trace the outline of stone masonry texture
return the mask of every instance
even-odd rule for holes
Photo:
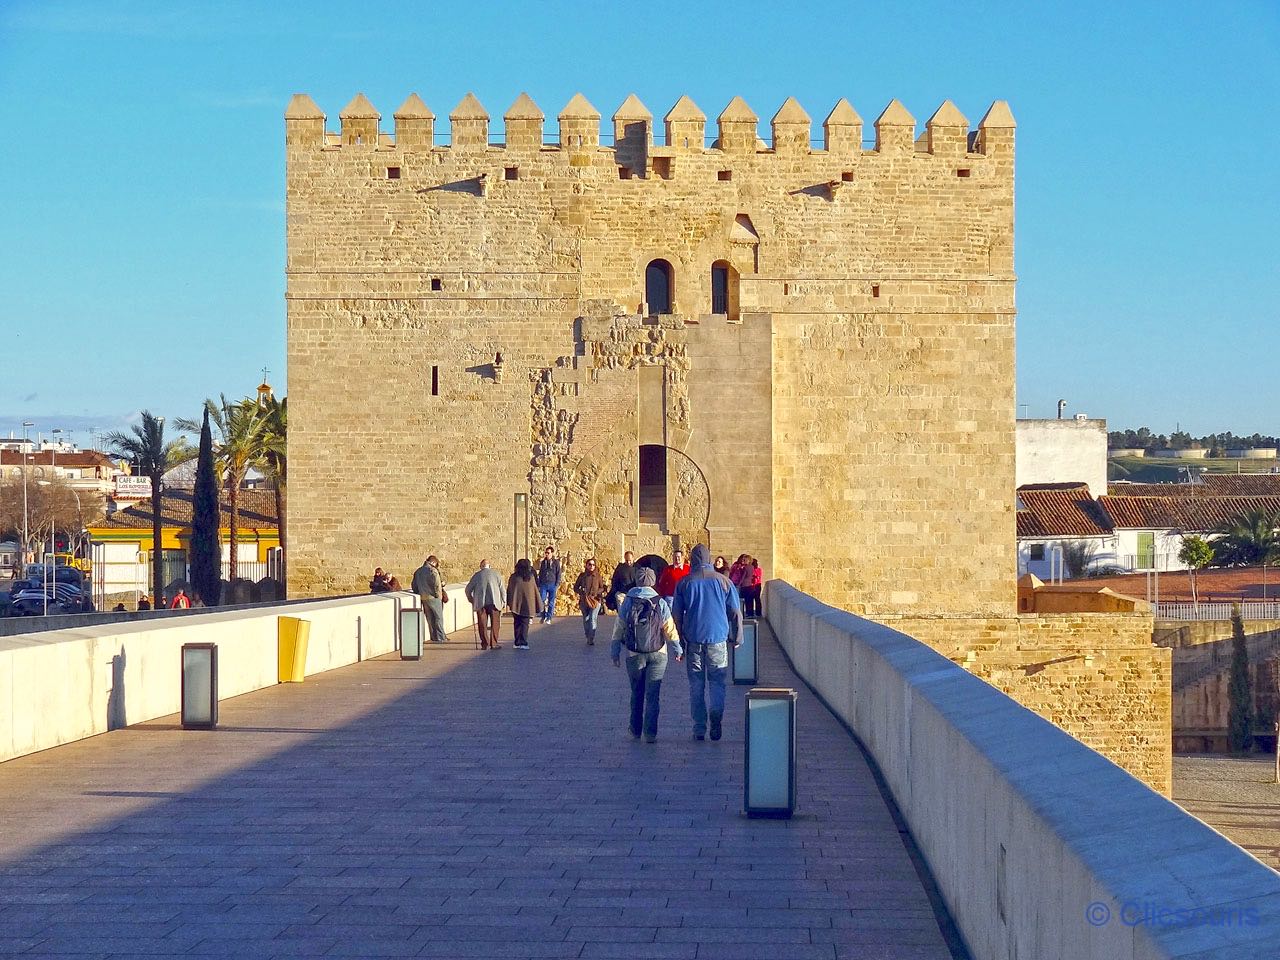
[[[811,144],[813,123],[792,100],[773,119],[771,149],[756,137],[757,119],[739,99],[726,110],[710,147],[705,118],[687,97],[669,114],[665,139],[635,97],[618,109],[613,146],[600,144],[600,114],[579,96],[560,114],[558,139],[545,144],[542,112],[525,96],[511,107],[500,137],[472,96],[453,109],[449,141],[437,136],[434,116],[415,95],[396,112],[394,137],[362,96],[342,110],[341,133],[329,133],[318,106],[300,94],[286,112],[288,350],[291,408],[290,587],[297,595],[357,590],[374,566],[409,572],[431,551],[458,576],[487,556],[509,570],[514,546],[523,554],[526,494],[532,551],[555,541],[575,569],[593,553],[609,568],[625,549],[664,552],[702,538],[716,553],[757,555],[765,569],[832,603],[864,613],[1004,613],[1013,602],[1014,327],[1012,115],[998,102],[976,129],[947,102],[916,138],[915,121],[895,100],[877,123],[877,146],[864,150],[861,120],[843,100],[826,120],[821,146]],[[667,448],[666,508],[657,518],[640,515],[638,449],[643,443]],[[672,266],[672,313],[647,316],[645,266],[659,258]],[[730,274],[726,309],[712,314],[712,266]]]
[[[1130,645],[1124,623],[1102,620],[1088,631],[1100,647],[1123,647],[1135,666],[1120,684],[1098,670],[1027,672],[1017,642],[1030,628],[1003,626],[1015,606],[1014,230],[1014,117],[998,100],[974,129],[948,100],[922,128],[897,100],[876,119],[870,144],[861,117],[842,99],[823,122],[820,142],[801,105],[789,99],[770,121],[771,146],[758,137],[759,118],[737,97],[712,124],[686,96],[659,123],[634,95],[614,112],[612,144],[602,142],[600,112],[578,95],[551,121],[523,94],[497,124],[470,94],[451,111],[447,136],[416,94],[395,110],[393,134],[363,95],[343,109],[337,133],[310,97],[296,95],[286,111],[287,290],[290,420],[290,588],[296,596],[360,591],[375,565],[405,576],[433,552],[449,579],[463,579],[486,557],[500,570],[554,542],[567,566],[566,589],[588,555],[609,571],[624,551],[664,554],[699,541],[730,557],[749,552],[766,570],[824,601],[870,617],[949,618],[945,639],[923,630],[925,642],[979,649],[995,683],[1168,792],[1168,655]],[[648,302],[647,268],[658,260],[670,269],[670,313]],[[642,446],[662,449],[666,476],[641,480]],[[724,303],[712,304],[713,272],[727,276]]]

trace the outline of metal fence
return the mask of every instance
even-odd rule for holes
[[[1237,603],[1216,601],[1196,603],[1181,602],[1161,602],[1153,605],[1156,619],[1187,621],[1227,621],[1231,619],[1234,609],[1239,608],[1243,620],[1280,620],[1280,601],[1246,601]]]

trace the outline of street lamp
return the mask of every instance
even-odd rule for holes
[[[28,448],[28,429],[35,424],[31,421],[23,421],[23,465],[22,469],[23,485],[23,528],[22,563],[24,577],[26,570],[28,544],[29,536],[29,514],[27,484]]]

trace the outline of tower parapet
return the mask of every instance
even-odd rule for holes
[[[811,118],[794,97],[788,97],[771,120],[773,145],[775,153],[784,154],[801,154],[809,152],[810,140]]]
[[[894,98],[875,122],[876,134],[876,150],[881,153],[904,153],[913,151],[914,139],[915,119],[900,101]]]
[[[683,94],[664,118],[667,146],[674,149],[700,151],[704,148],[706,123],[706,116],[691,98]]]
[[[660,157],[683,153],[715,155],[768,156],[856,157],[862,154],[863,120],[847,99],[841,98],[823,121],[823,150],[811,147],[811,118],[795,98],[788,97],[771,119],[772,151],[759,139],[757,115],[741,97],[735,95],[717,117],[718,138],[710,150],[705,148],[706,116],[690,97],[682,95],[665,116],[666,145],[657,149]],[[898,99],[892,100],[875,121],[875,153],[888,156],[916,153],[947,159],[1013,156],[1016,123],[1006,101],[994,101],[975,129],[950,99],[945,101],[932,113],[918,142],[915,138],[916,120]],[[395,137],[379,133],[380,113],[363,94],[358,94],[341,110],[341,133],[325,134],[326,115],[307,94],[294,94],[285,111],[287,145],[332,149],[353,147],[418,152],[435,150],[435,114],[415,92],[395,112]],[[612,116],[614,158],[626,177],[646,170],[654,150],[653,115],[637,96],[631,93]],[[583,152],[601,148],[600,112],[579,92],[559,112],[559,149],[574,163],[581,163]],[[505,150],[555,154],[555,147],[544,146],[544,113],[527,93],[521,93],[504,115]],[[450,114],[450,149],[482,152],[489,147],[489,114],[473,93],[467,93]]]
[[[295,94],[291,99],[285,113],[286,129],[286,145],[307,146],[323,146],[324,140],[326,115],[322,112],[311,97],[305,94]]]
[[[758,128],[759,118],[740,96],[735,96],[718,116],[718,148],[726,153],[755,153],[757,148]]]
[[[561,148],[586,149],[593,149],[599,146],[600,112],[580,93],[576,93],[559,114],[559,140]]]
[[[615,155],[618,163],[637,169],[645,169],[652,144],[653,114],[633,92],[625,99],[613,116]]]
[[[861,151],[862,119],[846,98],[841,98],[833,108],[823,123],[824,137],[824,148],[830,154],[838,154],[851,157]]]
[[[341,127],[341,141],[344,146],[352,146],[359,145],[373,147],[378,146],[378,138],[380,114],[363,93],[357,93],[340,113]]]
[[[505,143],[508,150],[538,150],[542,147],[544,113],[527,93],[522,92],[504,114]]]
[[[962,157],[967,153],[967,134],[969,122],[950,99],[944,101],[926,123],[928,152],[937,156]]]
[[[489,114],[473,93],[468,92],[450,114],[451,136],[451,146],[456,149],[478,150],[482,151],[488,147],[488,134]]]
[[[395,127],[395,143],[400,149],[408,151],[424,151],[432,149],[434,137],[434,114],[416,93],[412,93],[394,113]]]
[[[979,123],[976,139],[978,152],[988,156],[1011,156],[1013,152],[1016,123],[1007,102],[1002,99],[993,103]]]

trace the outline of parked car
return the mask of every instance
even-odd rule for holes
[[[83,593],[78,587],[63,583],[53,583],[46,592],[42,587],[20,589],[12,593],[8,612],[10,616],[36,616],[45,615],[46,611],[50,614],[66,614],[92,612],[94,608],[90,597]]]

